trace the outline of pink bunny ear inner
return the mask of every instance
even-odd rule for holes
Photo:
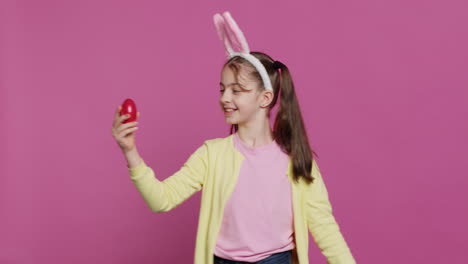
[[[213,18],[216,29],[220,40],[224,46],[225,51],[227,56],[228,56],[233,53],[233,51],[231,41],[226,30],[226,24],[224,18],[219,14],[215,14]]]
[[[245,37],[243,33],[236,22],[232,17],[228,10],[227,11],[223,13],[223,14],[225,29],[227,31],[227,35],[229,38],[231,45],[232,49],[236,52],[245,53],[250,53],[250,50],[247,42]]]

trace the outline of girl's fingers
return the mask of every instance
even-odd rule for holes
[[[122,107],[119,105],[115,112],[113,126],[115,127],[119,125],[122,121],[120,119],[124,116],[120,116],[120,111]]]
[[[118,118],[120,115],[121,106],[119,105],[116,110],[115,113],[115,118]]]
[[[137,127],[130,127],[132,128],[128,128],[124,130],[119,133],[119,137],[124,137],[128,135],[126,134],[129,134],[137,130],[139,128]]]
[[[135,122],[125,123],[127,124],[121,123],[117,129],[118,133],[119,133],[124,130],[130,127],[133,127],[137,125],[138,123],[136,120]]]
[[[120,116],[119,121],[120,119],[120,123],[121,123],[125,120],[131,117],[129,116],[131,115],[128,114]]]

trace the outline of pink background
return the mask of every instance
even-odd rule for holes
[[[228,127],[218,106],[220,72],[225,56],[211,20],[214,13],[229,10],[245,33],[252,50],[264,51],[287,65],[291,69],[312,146],[319,155],[319,162],[329,192],[334,214],[358,263],[461,263],[466,261],[468,210],[467,202],[468,96],[468,22],[466,1],[363,0],[359,1],[165,1],[29,1],[2,0],[1,4],[0,79],[1,128],[0,187],[0,263],[192,263],[201,191],[172,211],[161,214],[151,213],[130,180],[125,160],[111,134],[114,111],[127,96],[134,99],[141,114],[137,143],[140,154],[162,180],[174,173],[204,140],[228,135]],[[310,263],[327,263],[310,235]]]

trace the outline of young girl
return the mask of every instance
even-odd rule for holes
[[[290,263],[308,264],[308,230],[329,263],[341,264],[356,263],[333,215],[326,187],[309,144],[300,109],[289,70],[284,64],[261,52],[250,52],[247,47],[236,53],[231,50],[233,42],[232,36],[226,50],[231,55],[222,68],[221,75],[219,104],[227,123],[231,125],[230,136],[205,140],[177,172],[161,181],[155,177],[155,173],[138,154],[135,143],[136,122],[123,124],[127,116],[119,116],[120,107],[116,110],[113,128],[113,134],[126,158],[130,177],[150,209],[155,212],[166,212],[175,208],[195,193],[203,189],[197,233],[194,264],[241,263],[281,264]],[[228,29],[218,30],[218,34],[224,30],[240,30],[226,11],[223,15]],[[270,127],[270,111],[278,103],[279,107],[272,130]],[[237,35],[239,42],[246,41]],[[220,40],[227,40],[222,35]]]

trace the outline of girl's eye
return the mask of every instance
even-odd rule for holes
[[[234,93],[238,93],[242,91],[237,90],[233,90]],[[225,90],[220,90],[220,93],[223,93],[224,91]]]

